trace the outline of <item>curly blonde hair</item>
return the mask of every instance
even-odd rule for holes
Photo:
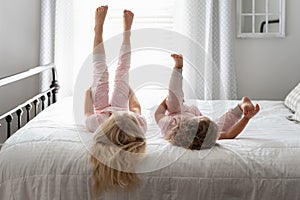
[[[216,123],[207,117],[202,116],[198,117],[195,117],[183,120],[177,125],[168,131],[168,139],[171,144],[193,150],[198,150],[206,148],[210,148],[214,146],[219,136],[219,129]]]
[[[135,171],[135,167],[138,160],[142,158],[146,148],[146,141],[144,137],[144,134],[137,119],[133,113],[127,112],[115,112],[95,131],[93,139],[93,144],[90,150],[90,159],[93,165],[93,181],[94,179],[93,190],[94,198],[97,198],[100,190],[107,191],[112,189],[117,185],[124,189],[129,190],[135,186],[140,181]]]

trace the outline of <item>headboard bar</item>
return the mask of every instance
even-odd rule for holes
[[[38,104],[40,103],[39,99],[37,99],[33,101],[34,107],[34,113],[36,117],[37,114]]]
[[[18,81],[42,72],[50,69],[55,70],[55,65],[53,63],[43,66],[39,66],[28,70],[20,73],[5,77],[0,79],[0,87],[14,82]],[[54,74],[52,70],[53,78],[56,78],[55,77],[55,72]]]
[[[33,102],[35,109],[35,117],[37,114],[37,104],[41,99],[42,103],[42,110],[46,109],[45,108],[45,103],[46,97],[44,97],[49,95],[47,94],[52,94],[52,93],[55,88],[51,88],[46,91],[35,96],[29,100],[21,104],[17,107],[4,114],[0,116],[0,120],[5,119],[7,124],[7,138],[9,138],[11,134],[11,123],[13,119],[13,113],[16,113],[18,118],[18,129],[21,128],[21,117],[23,113],[23,108],[25,108],[26,112],[26,123],[30,121],[30,110],[32,109],[32,105],[31,105]],[[49,105],[49,101],[48,104],[49,106],[51,103],[51,101]]]
[[[55,68],[52,68],[52,82],[50,86],[50,88],[54,88],[54,90],[52,90],[52,99],[53,103],[56,103],[56,98],[59,88],[60,88],[57,80],[56,79],[55,74],[56,76]]]
[[[35,117],[38,113],[38,108],[40,101],[41,103],[41,109],[44,110],[45,108],[45,101],[47,97],[47,106],[49,106],[54,103],[56,102],[56,95],[58,91],[59,87],[58,82],[55,78],[56,74],[55,66],[52,62],[51,64],[43,66],[39,66],[31,69],[30,70],[13,75],[6,77],[0,79],[0,87],[26,78],[40,73],[51,69],[52,71],[52,78],[53,78],[49,89],[37,95],[23,103],[11,110],[0,116],[0,121],[4,119],[5,119],[6,123],[7,131],[7,138],[11,137],[12,132],[12,128],[13,114],[16,113],[18,119],[17,120],[18,125],[17,128],[20,129],[22,125],[21,120],[23,112],[24,110],[26,113],[26,120],[25,124],[31,120],[30,117],[30,112],[33,106],[34,106],[34,115]],[[1,127],[1,122],[0,125]]]
[[[23,110],[22,109],[18,109],[16,112],[18,119],[18,129],[22,128],[21,127],[21,119],[23,112]]]

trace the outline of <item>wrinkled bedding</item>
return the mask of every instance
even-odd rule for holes
[[[111,192],[102,193],[99,199],[162,199],[166,200],[185,199],[265,199],[300,199],[300,125],[285,119],[291,113],[284,105],[282,101],[255,101],[261,105],[261,111],[248,125],[244,131],[235,139],[218,141],[216,146],[209,150],[192,151],[172,146],[161,137],[159,130],[153,119],[153,109],[149,107],[143,110],[148,121],[147,142],[147,155],[138,165],[136,170],[140,175],[142,181],[138,187],[128,193],[119,188]],[[92,133],[88,132],[82,124],[75,122],[72,109],[72,99],[66,98],[49,107],[7,140],[0,151],[0,200],[17,199],[23,200],[30,199],[61,199],[65,200],[72,199],[92,199],[92,173],[88,155],[88,151],[92,138]],[[197,104],[203,114],[214,118],[220,115],[229,108],[235,106],[238,101],[211,101],[189,100],[187,104]]]

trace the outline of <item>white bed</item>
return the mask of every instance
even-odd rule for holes
[[[191,151],[172,146],[161,137],[152,117],[150,107],[143,109],[148,121],[147,144],[147,157],[137,166],[137,171],[141,173],[141,185],[134,190],[129,192],[122,191],[119,187],[116,191],[103,194],[98,199],[162,199],[166,200],[185,199],[244,199],[290,199],[300,199],[300,125],[286,119],[290,112],[281,101],[255,101],[261,105],[261,111],[236,139],[218,141],[216,147],[210,150]],[[92,174],[87,150],[91,142],[92,134],[86,131],[84,126],[76,124],[73,119],[72,98],[62,100],[48,108],[7,140],[0,151],[0,200],[20,199],[24,200],[29,199],[61,199],[65,200],[72,199],[92,199]],[[202,113],[213,117],[217,116],[236,103],[236,101],[215,101],[207,102],[191,100],[187,103],[197,103]]]

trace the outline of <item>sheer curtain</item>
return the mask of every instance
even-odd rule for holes
[[[185,68],[185,77],[190,77],[190,84],[194,91],[189,91],[186,93],[188,97],[208,100],[211,99],[236,99],[236,83],[235,70],[233,65],[233,61],[234,15],[234,0],[207,0],[205,1],[191,0],[189,1],[185,1],[180,4],[181,9],[178,26],[182,33],[186,35],[196,42],[197,42],[200,47],[201,51],[194,51],[191,49],[189,53],[192,54],[194,66],[192,66]]]
[[[92,52],[94,33],[94,13],[96,8],[100,6],[99,1],[94,0],[86,1],[75,0],[71,1],[56,0],[55,21],[55,52],[54,57],[58,72],[58,76],[61,87],[59,94],[62,96],[68,96],[73,95],[76,78],[84,62]],[[175,0],[166,0],[162,2],[158,0],[148,1],[133,0],[129,1],[119,0],[101,0],[101,5],[108,5],[109,9],[106,17],[106,21],[104,25],[104,42],[117,35],[122,34],[123,26],[122,16],[123,9],[131,9],[135,14],[133,27],[133,30],[144,28],[152,28],[173,29],[173,8],[175,4]],[[132,66],[146,64],[152,61],[151,56],[144,56],[138,55],[133,57],[132,62]],[[155,55],[156,58],[160,55]],[[137,52],[139,55],[141,52]]]
[[[132,29],[147,28],[156,28],[165,29],[181,33],[189,38],[200,46],[200,51],[187,47],[190,59],[184,71],[184,77],[189,85],[185,92],[187,98],[210,99],[236,99],[236,81],[233,63],[233,56],[232,45],[234,34],[233,35],[234,0],[208,0],[204,1],[194,0],[185,1],[179,0],[161,0],[146,1],[134,0],[130,1],[122,0],[103,0],[100,4],[108,4],[110,9],[106,20],[110,22],[105,24],[104,40],[122,32],[122,8],[132,9],[135,13],[135,21]],[[56,8],[51,10],[54,24],[54,33],[55,37],[54,42],[54,61],[57,67],[59,83],[61,87],[59,94],[61,96],[68,96],[73,95],[73,90],[76,78],[83,63],[92,51],[93,42],[94,12],[95,8],[99,6],[99,2],[95,0],[87,1],[75,0],[71,1],[59,0],[44,0],[44,2],[53,2],[47,6]],[[148,64],[152,64],[156,60],[162,60],[166,58],[166,54],[159,59],[158,55],[154,55],[156,59],[151,59],[151,56],[133,56],[141,58],[140,60],[132,61],[139,64],[146,61],[148,57],[150,57]],[[167,62],[158,64],[172,66],[172,62]],[[45,11],[46,6],[41,9]],[[175,43],[178,41],[171,41]]]
[[[54,36],[55,14],[55,3],[57,2],[50,0],[44,0],[42,1],[41,2],[41,22],[40,43],[40,64],[41,66],[49,64],[54,62]],[[46,91],[49,87],[51,83],[52,79],[52,74],[49,70],[45,72],[41,73],[39,79],[40,85],[40,89],[39,87],[40,92]]]

